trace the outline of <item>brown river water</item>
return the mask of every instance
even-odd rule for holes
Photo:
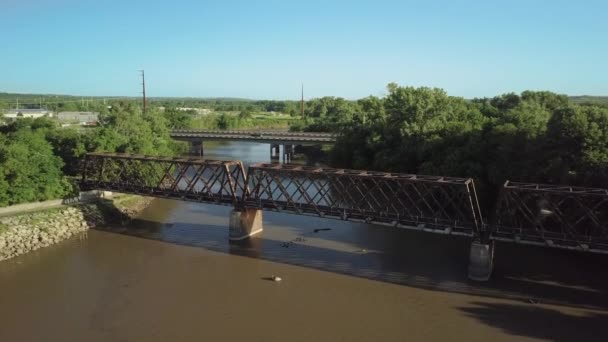
[[[492,280],[484,284],[469,281],[466,276],[469,239],[264,211],[264,232],[250,240],[237,244],[228,242],[228,207],[156,199],[136,220],[124,227],[104,227],[77,238],[0,263],[0,341],[421,341],[508,341],[513,340],[608,341],[608,257],[509,244],[497,244],[495,269]],[[240,159],[248,163],[269,160],[269,145],[227,142],[204,146],[208,158],[215,159]],[[282,277],[280,282],[269,280],[272,276]]]

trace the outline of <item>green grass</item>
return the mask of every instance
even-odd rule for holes
[[[226,119],[226,129],[232,130],[245,129],[287,129],[297,118],[286,116],[280,116],[263,112],[253,113],[252,118],[246,119],[240,119],[238,115],[240,112],[224,112]],[[202,116],[194,117],[189,128],[194,129],[219,129],[219,124],[221,113]]]

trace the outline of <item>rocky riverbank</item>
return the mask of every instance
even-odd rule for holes
[[[90,228],[107,223],[124,223],[132,219],[148,206],[153,199],[140,196],[124,195],[108,199],[100,199],[96,202],[88,204],[83,204],[66,207],[23,213],[4,217],[0,217],[0,260],[4,260],[44,247],[48,246],[85,232]]]
[[[86,204],[75,206],[21,214],[14,216],[0,218],[0,260],[8,259],[58,242],[82,233],[95,226],[104,222],[104,218],[96,204]]]
[[[112,207],[119,211],[123,216],[128,218],[133,219],[151,203],[155,198],[135,195],[123,195],[123,196],[112,199]]]

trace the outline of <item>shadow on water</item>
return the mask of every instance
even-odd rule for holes
[[[112,226],[102,229],[108,231],[181,245],[200,247],[213,251],[293,265],[380,281],[426,289],[519,300],[523,303],[554,304],[597,309],[608,309],[608,280],[605,272],[608,262],[607,256],[509,244],[497,244],[495,269],[491,281],[484,283],[470,281],[467,277],[469,238],[440,235],[337,221],[298,217],[294,215],[266,213],[264,219],[265,230],[258,236],[239,242],[228,242],[227,214],[229,208],[207,209],[205,205],[192,205],[193,211],[202,214],[208,211],[215,212],[216,216],[206,216],[204,224],[175,220],[166,224],[145,218],[132,221],[128,226]],[[312,224],[302,225],[302,220],[312,220]],[[285,225],[287,220],[293,220],[294,225]]]
[[[608,330],[597,329],[608,323],[608,314],[588,312],[581,315],[573,315],[544,307],[508,304],[474,302],[468,307],[459,308],[466,315],[490,326],[498,328],[511,335],[523,336],[556,341],[608,341]]]

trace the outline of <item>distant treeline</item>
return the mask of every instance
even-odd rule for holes
[[[183,98],[148,98],[149,107],[184,108],[205,108],[213,111],[224,112],[239,112],[243,111],[254,112],[273,112],[289,114],[295,116],[300,114],[301,106],[299,101],[291,101],[255,100],[224,98],[212,99]],[[113,97],[88,97],[22,94],[16,94],[0,93],[0,110],[15,108],[19,102],[19,108],[45,108],[58,111],[99,111],[110,105],[118,103],[131,103],[142,106],[142,99],[130,97],[121,98]]]
[[[299,103],[295,101],[254,101],[235,99],[154,99],[144,114],[139,99],[98,99],[81,100],[71,97],[38,100],[57,110],[91,110],[100,112],[100,127],[82,130],[61,129],[55,121],[45,118],[35,120],[21,119],[0,127],[0,206],[65,196],[76,190],[70,179],[77,174],[80,159],[87,151],[108,151],[168,155],[184,151],[185,145],[170,141],[169,130],[175,128],[287,128],[297,130],[337,132],[340,137],[331,154],[331,162],[334,166],[448,176],[475,177],[481,197],[490,201],[505,180],[524,181],[608,188],[608,105],[595,98],[573,98],[549,92],[526,91],[520,94],[506,94],[494,97],[469,100],[450,96],[442,89],[402,87],[390,83],[387,96],[382,98],[372,96],[355,101],[332,97],[325,97],[306,101],[303,119],[299,115]],[[0,94],[0,109],[8,107],[15,95]],[[216,112],[205,115],[179,107],[211,109]],[[23,96],[19,99],[35,99],[36,95]],[[277,115],[268,112],[278,112],[291,115]]]
[[[181,107],[204,108],[220,112],[238,112],[242,111],[257,112],[275,112],[289,114],[293,116],[301,115],[301,102],[297,100],[257,100],[234,98],[182,98],[148,97],[148,104],[153,107],[162,106],[169,108]],[[4,93],[0,92],[0,109],[15,108],[18,101],[20,108],[45,108],[55,110],[75,111],[94,110],[98,111],[105,106],[115,103],[126,103],[130,102],[141,105],[142,97],[119,97],[113,96],[103,97],[99,96],[95,97],[40,94],[24,94]],[[572,96],[568,98],[573,102],[579,104],[589,104],[608,105],[608,96]],[[311,113],[310,104],[321,99],[306,100],[305,112]],[[358,101],[343,100],[349,103],[355,103]],[[333,97],[324,97],[328,99]]]

